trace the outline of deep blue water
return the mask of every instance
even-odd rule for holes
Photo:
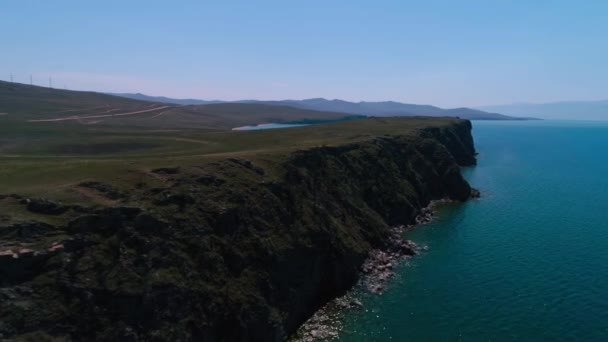
[[[419,227],[405,236],[428,246],[429,250],[402,266],[387,292],[380,296],[366,294],[363,298],[365,309],[346,313],[341,341],[574,341],[608,341],[608,122],[474,122],[474,136],[478,153],[479,166],[464,171],[471,184],[482,191],[482,199],[443,209],[438,220],[430,225]]]
[[[285,128],[294,127],[307,126],[307,124],[286,124],[272,123],[269,123],[265,124],[261,124],[253,126],[245,126],[233,128],[233,130],[259,130],[272,129]]]

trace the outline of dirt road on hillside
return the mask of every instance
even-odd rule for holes
[[[27,120],[30,122],[55,122],[73,120],[92,119],[97,118],[114,117],[132,115],[140,114],[165,109],[171,106],[163,106],[142,110],[124,113],[108,114],[95,115],[73,116],[64,118],[44,119],[39,119]]]

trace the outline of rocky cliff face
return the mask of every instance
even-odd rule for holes
[[[0,239],[14,241],[0,253],[0,335],[9,339],[38,340],[53,338],[60,340],[145,341],[282,341],[324,303],[347,290],[357,281],[360,269],[369,251],[386,245],[390,225],[412,223],[419,211],[433,199],[446,198],[463,201],[469,198],[472,189],[460,174],[460,166],[475,164],[475,153],[468,120],[450,126],[424,130],[415,135],[381,137],[369,141],[295,152],[273,165],[262,167],[246,160],[232,159],[185,170],[168,169],[166,187],[141,190],[131,195],[132,207],[90,209],[78,207],[79,217],[63,225],[52,226],[30,223],[30,227],[5,227],[0,229]],[[37,249],[23,251],[18,244],[38,240]]]

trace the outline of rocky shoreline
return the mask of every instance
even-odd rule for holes
[[[377,295],[381,295],[387,287],[390,280],[395,276],[394,269],[403,262],[408,260],[422,251],[427,250],[428,246],[420,246],[410,240],[403,238],[403,233],[417,226],[431,223],[436,214],[437,207],[442,204],[454,202],[448,199],[432,200],[427,207],[422,208],[414,220],[415,224],[406,226],[402,225],[392,227],[386,248],[371,250],[361,269],[361,277],[357,286],[345,295],[335,299],[324,306],[313,315],[309,320],[305,322],[290,340],[292,342],[309,342],[336,339],[342,329],[341,314],[348,310],[358,309],[364,307],[359,297],[362,290]],[[479,197],[477,189],[477,193],[475,197]]]

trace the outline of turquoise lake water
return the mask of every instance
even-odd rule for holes
[[[479,165],[464,171],[471,184],[482,191],[482,199],[443,209],[434,224],[416,228],[405,236],[421,244],[428,245],[429,249],[402,266],[386,292],[379,296],[367,294],[363,296],[364,309],[345,313],[342,341],[608,341],[608,123],[542,121],[538,122],[473,122]]]
[[[271,123],[267,123],[265,124],[261,124],[253,126],[245,126],[233,128],[233,130],[239,130],[243,131],[252,130],[261,130],[270,129],[287,128],[294,127],[307,126],[307,124],[287,124]]]

